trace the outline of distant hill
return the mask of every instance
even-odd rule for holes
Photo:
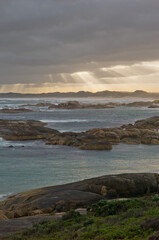
[[[59,92],[55,92],[36,94],[29,94],[15,93],[9,92],[11,93],[0,93],[0,98],[38,98],[45,97],[45,98],[49,97],[60,98],[85,98],[89,97],[102,98],[107,98],[111,97],[115,98],[130,97],[152,98],[159,98],[159,93],[149,93],[141,90],[137,90],[134,92],[127,92],[111,91],[105,90],[107,91],[101,91],[94,93],[86,91],[72,92],[65,92],[67,93]]]

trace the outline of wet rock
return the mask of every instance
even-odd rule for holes
[[[79,145],[79,149],[84,150],[110,150],[112,149],[112,145],[108,142],[93,142],[89,143],[86,143],[80,146]]]

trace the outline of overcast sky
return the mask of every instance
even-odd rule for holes
[[[82,90],[96,91],[101,90],[113,90],[132,91],[138,89],[143,89],[149,91],[159,91],[159,0],[0,0],[0,92],[6,92],[10,91],[21,92],[75,91]]]

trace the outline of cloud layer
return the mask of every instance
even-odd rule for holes
[[[0,0],[0,81],[1,91],[5,91],[6,86],[21,86],[21,91],[32,89],[37,86],[46,87],[46,85],[51,84],[52,90],[60,90],[70,89],[72,84],[72,90],[84,89],[93,90],[97,88],[92,85],[99,83],[102,90],[102,84],[105,89],[122,84],[124,80],[131,86],[132,82],[126,81],[127,74],[122,71],[103,71],[103,69],[121,65],[126,66],[131,66],[138,63],[142,68],[138,74],[154,77],[149,67],[143,66],[143,62],[154,63],[159,59],[158,51],[159,47],[159,17],[158,13],[159,5],[159,0],[135,0],[131,1],[123,0],[45,0]],[[155,72],[155,78],[158,73],[158,68]],[[139,77],[140,85],[143,82]]]

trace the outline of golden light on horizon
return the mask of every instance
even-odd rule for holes
[[[73,92],[82,91],[92,91],[92,92],[108,90],[113,91],[134,91],[140,89],[150,92],[159,92],[159,61],[154,61],[150,62],[142,62],[130,65],[118,65],[107,67],[102,66],[101,68],[95,69],[92,71],[79,71],[71,73],[63,73],[55,74],[49,73],[44,76],[39,75],[40,82],[32,83],[0,84],[0,92],[7,92],[30,93],[35,93],[60,92],[66,92],[75,91]],[[104,75],[98,76],[99,71]]]

